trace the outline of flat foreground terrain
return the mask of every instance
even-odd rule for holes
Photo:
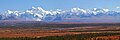
[[[61,36],[66,35],[79,34],[83,34],[96,33],[120,33],[120,27],[114,27],[110,26],[112,27],[80,27],[66,28],[59,28],[49,29],[47,30],[46,28],[46,30],[42,28],[0,28],[0,37],[11,37],[9,38],[18,37],[32,37],[30,38],[39,37],[54,36]]]
[[[108,39],[115,40],[119,40],[120,38],[120,26],[83,26],[81,27],[78,26],[74,27],[0,27],[0,39],[11,39],[9,38],[13,39],[11,38],[15,39],[16,37],[16,40],[20,38],[22,39],[26,38],[24,39],[26,40],[34,38],[44,40],[56,40],[60,39],[67,40],[71,39],[72,40],[79,40],[77,39],[84,40],[104,40],[102,39],[106,40],[110,40]]]

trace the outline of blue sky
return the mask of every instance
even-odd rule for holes
[[[29,9],[33,6],[37,7],[41,7],[47,10],[51,10],[60,9],[68,9],[76,7],[84,8],[85,9],[98,8],[107,8],[111,10],[120,10],[120,9],[118,9],[115,8],[118,7],[119,8],[120,6],[120,0],[0,0],[0,12],[2,12],[8,10],[20,10],[25,11],[23,10]]]

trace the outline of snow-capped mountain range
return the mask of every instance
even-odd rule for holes
[[[0,20],[12,20],[27,21],[38,21],[53,22],[99,22],[97,21],[104,22],[120,22],[120,12],[118,11],[112,11],[108,9],[102,9],[104,8],[99,9],[101,8],[86,9],[76,8],[72,8],[68,10],[63,10],[59,9],[52,11],[54,10],[44,10],[44,9],[40,7],[35,7],[37,8],[33,7],[32,8],[27,10],[23,11],[10,10],[0,13]]]

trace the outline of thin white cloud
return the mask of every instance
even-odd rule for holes
[[[117,6],[116,9],[120,9],[120,6]]]

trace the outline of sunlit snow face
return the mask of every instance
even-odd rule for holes
[[[104,8],[100,9],[96,8],[91,9],[87,9],[73,8],[69,10],[64,10],[58,9],[54,11],[50,10],[52,11],[46,10],[42,9],[44,8],[39,7],[35,8],[36,7],[31,7],[33,8],[25,11],[15,11],[17,10],[13,11],[9,10],[1,14],[0,15],[0,20],[22,20],[29,21],[27,20],[36,21],[43,21],[52,22],[53,21],[60,22],[64,21],[63,22],[67,21],[72,22],[72,21],[75,22],[85,22],[83,21],[88,22],[88,20],[92,22],[93,21],[98,20],[96,21],[101,21],[105,22],[105,20],[109,20],[117,22],[119,21],[120,23],[119,19],[120,20],[119,16],[120,18],[120,12],[115,11],[111,11],[107,9],[102,9]]]

